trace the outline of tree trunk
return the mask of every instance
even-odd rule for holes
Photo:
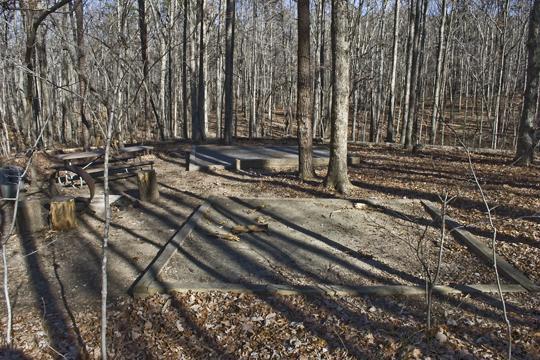
[[[142,170],[137,173],[138,186],[139,194],[139,199],[144,202],[149,202],[154,203],[159,200],[159,194],[157,176],[155,170]]]
[[[516,163],[527,166],[533,162],[534,156],[534,148],[538,141],[535,135],[535,120],[536,106],[538,98],[538,91],[540,72],[540,0],[535,0],[531,11],[527,46],[528,54],[527,79],[524,100],[519,129],[519,134],[516,155]]]
[[[503,4],[501,4],[502,8],[503,23],[500,37],[499,50],[499,64],[500,66],[497,81],[497,91],[494,118],[493,122],[492,143],[492,148],[496,149],[498,145],[499,137],[500,115],[501,103],[501,99],[504,82],[506,63],[506,43],[508,19],[509,7],[509,0],[505,0]]]
[[[23,6],[27,8],[23,11],[26,35],[24,58],[24,63],[26,71],[25,106],[25,121],[28,127],[28,136],[30,140],[38,137],[40,130],[38,126],[37,119],[40,111],[39,100],[35,95],[35,78],[36,76],[34,62],[37,39],[37,32],[41,24],[48,16],[70,2],[70,0],[60,0],[51,7],[36,14],[35,13],[38,5],[35,1],[30,1]]]
[[[188,84],[187,73],[187,42],[188,22],[189,18],[188,11],[188,0],[184,0],[184,5],[183,9],[184,13],[183,26],[183,39],[182,50],[183,54],[182,65],[182,105],[183,127],[183,136],[186,140],[189,136],[188,105],[188,89],[187,82]]]
[[[442,0],[442,8],[441,21],[439,29],[439,39],[437,59],[437,63],[435,85],[433,105],[433,109],[431,121],[430,144],[435,144],[437,130],[438,118],[438,113],[440,97],[442,79],[443,63],[443,57],[445,50],[445,27],[447,11],[446,10],[447,4],[447,0]]]
[[[216,75],[216,138],[221,140],[222,136],[222,116],[223,80],[223,54],[221,42],[222,32],[222,18],[221,14],[222,8],[222,4],[221,0],[220,0],[218,6],[217,34],[216,39],[216,48],[218,53]]]
[[[84,17],[83,0],[74,0],[74,9],[76,21],[76,31],[77,53],[77,61],[79,84],[79,108],[82,127],[82,142],[84,150],[89,149],[90,141],[89,137],[91,128],[90,124],[86,118],[85,111],[85,100],[87,88],[86,65],[86,57],[84,45]]]
[[[423,36],[422,34],[423,30],[421,28],[423,23],[422,14],[425,10],[423,5],[425,0],[416,0],[416,3],[414,13],[414,36],[412,42],[412,55],[411,84],[411,89],[409,95],[409,110],[407,120],[404,146],[407,148],[412,148],[416,141],[416,134],[417,116],[416,112],[417,108],[418,87],[418,82],[420,74],[421,54],[421,45]]]
[[[411,0],[409,12],[408,37],[407,40],[406,74],[404,94],[404,102],[403,119],[401,131],[401,136],[400,140],[401,144],[405,144],[406,140],[406,136],[409,118],[410,118],[411,96],[413,80],[412,79],[413,68],[415,65],[413,62],[413,55],[414,39],[416,38],[415,19],[416,4],[414,2],[419,0]]]
[[[198,68],[199,72],[198,77],[198,91],[197,98],[198,96],[197,104],[198,108],[197,115],[197,125],[196,130],[197,130],[193,139],[194,142],[201,142],[206,140],[205,128],[206,108],[206,102],[205,65],[205,55],[204,32],[204,0],[200,0],[199,9],[200,32],[199,39],[199,63]]]
[[[385,13],[387,4],[387,0],[382,1],[382,8],[379,23],[379,35],[378,43],[379,41],[378,76],[378,82],[376,87],[374,87],[376,92],[375,99],[375,107],[374,105],[375,114],[374,121],[370,130],[370,141],[378,143],[380,131],[380,121],[384,106],[383,103],[384,74],[384,59],[385,25]]]
[[[53,230],[68,230],[73,229],[77,227],[77,222],[75,201],[74,197],[58,196],[51,199],[50,206],[50,212],[51,226]]]
[[[395,100],[396,81],[398,56],[399,25],[399,18],[400,0],[395,0],[394,19],[394,31],[393,38],[392,61],[392,69],[390,89],[390,94],[388,102],[387,117],[387,127],[386,142],[392,143],[395,141],[394,136],[394,122]]]
[[[191,34],[190,51],[190,81],[191,103],[191,137],[194,142],[200,142],[199,106],[198,107],[199,93],[198,95],[199,88],[198,77],[199,73],[198,68],[198,39],[199,31],[197,31],[197,27],[199,19],[199,7],[196,2],[190,2],[189,12],[190,22],[189,33]]]
[[[145,127],[147,126],[148,116],[148,104],[146,87],[146,83],[148,75],[147,37],[146,14],[145,4],[145,0],[137,0],[138,6],[138,18],[139,32],[141,48],[141,53],[143,76],[143,86],[145,86],[143,101],[143,111],[144,117],[143,122]]]
[[[330,158],[327,176],[325,180],[326,186],[341,193],[346,193],[351,185],[348,178],[347,165],[347,133],[349,102],[349,61],[348,18],[347,14],[348,0],[332,0],[332,19],[331,28],[332,50],[332,87],[333,91],[332,96],[331,119],[331,135]]]
[[[225,143],[230,145],[232,143],[233,131],[233,77],[234,55],[234,34],[235,12],[235,0],[227,0],[226,7],[226,15],[225,26],[226,38],[225,71],[225,84],[224,88],[225,96],[225,132],[224,137]]]
[[[297,64],[298,68],[297,81],[297,111],[296,113],[298,130],[299,160],[299,177],[304,180],[314,177],[313,163],[312,158],[312,131],[311,116],[310,112],[311,108],[311,99],[310,95],[312,78],[311,74],[310,47],[310,0],[298,0],[298,33]]]

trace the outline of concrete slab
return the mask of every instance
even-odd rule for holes
[[[405,200],[371,201],[367,200],[354,202],[337,199],[261,199],[211,198],[201,209],[197,210],[156,259],[133,289],[133,293],[140,296],[161,291],[209,291],[213,290],[232,291],[296,293],[314,292],[364,294],[417,294],[424,286],[422,264],[418,261],[416,245],[422,238],[429,243],[431,237],[437,240],[438,230],[419,201]],[[453,256],[449,251],[442,268],[441,293],[491,291],[495,288],[491,285],[455,285],[483,283],[491,279],[490,270],[473,256]],[[243,233],[241,226],[267,224],[267,231]],[[522,291],[523,287],[504,284],[504,291]],[[436,247],[428,247],[425,251],[432,256],[436,256]]]
[[[194,146],[186,161],[188,171],[198,170],[229,169],[243,170],[248,169],[257,169],[282,171],[298,169],[298,148],[295,146],[246,146],[248,145],[239,146],[199,145],[201,146]],[[328,165],[329,157],[329,152],[327,148],[323,147],[314,147],[313,154],[313,162],[315,167],[323,167]],[[353,163],[358,159],[352,157],[348,160]]]

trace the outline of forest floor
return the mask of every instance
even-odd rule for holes
[[[163,245],[197,206],[210,196],[327,198],[340,197],[323,187],[324,170],[317,170],[317,179],[306,183],[297,180],[294,173],[239,172],[223,170],[185,172],[182,153],[191,147],[185,144],[160,149],[152,158],[159,176],[161,199],[159,206],[121,202],[114,206],[110,253],[109,350],[112,358],[126,359],[159,358],[199,359],[204,358],[258,359],[271,358],[314,359],[381,358],[464,358],[505,358],[507,342],[506,327],[497,295],[457,295],[437,298],[434,307],[433,340],[425,341],[426,306],[424,297],[332,297],[244,295],[218,292],[159,295],[144,299],[131,299],[126,291]],[[29,358],[76,358],[78,353],[89,358],[99,358],[99,257],[103,220],[98,216],[84,215],[77,230],[65,233],[47,232],[30,239],[13,239],[9,246],[12,301],[15,298],[14,347],[9,354]],[[351,200],[368,198],[385,199],[405,198],[438,201],[444,190],[454,197],[448,213],[489,245],[491,233],[482,198],[473,179],[468,158],[462,150],[424,149],[414,154],[396,147],[351,145],[348,150],[361,158],[360,163],[349,168],[353,189],[345,198]],[[501,154],[473,154],[472,164],[494,214],[498,253],[535,282],[540,283],[540,166],[525,168],[511,166],[512,156]],[[540,359],[540,299],[534,293],[506,294],[515,358]],[[137,185],[131,179],[113,184],[113,191],[131,193]],[[455,259],[469,250],[450,239],[447,250]],[[2,326],[7,321],[2,309]],[[491,279],[478,279],[494,283],[494,274]]]

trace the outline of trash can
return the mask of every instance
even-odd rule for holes
[[[0,195],[4,198],[15,198],[17,194],[17,187],[20,180],[21,186],[20,192],[22,190],[22,185],[23,185],[21,177],[23,173],[23,169],[17,166],[8,166],[0,168]]]

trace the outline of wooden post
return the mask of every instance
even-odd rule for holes
[[[155,170],[142,170],[137,173],[138,180],[139,196],[141,201],[146,202],[156,202],[159,198],[159,193],[157,183],[157,178]]]
[[[32,200],[24,200],[24,199],[18,202],[17,221],[17,226],[20,234],[27,234],[37,232],[43,230],[46,226],[46,214],[44,217],[43,207],[40,200],[36,199]]]
[[[185,153],[185,159],[186,171],[190,171],[190,165],[191,161],[190,156],[191,158],[191,153],[192,152],[188,151],[186,152]]]
[[[76,213],[76,206],[74,197],[62,196],[57,196],[52,199],[50,205],[50,215],[51,225],[52,229],[57,230],[66,230],[73,229],[77,227]]]

